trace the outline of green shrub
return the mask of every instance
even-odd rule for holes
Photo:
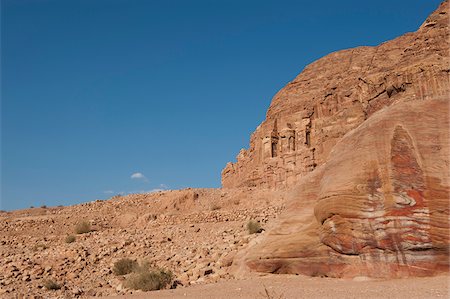
[[[116,275],[125,275],[130,273],[134,271],[138,268],[138,263],[135,261],[128,258],[122,258],[114,263],[113,272]]]
[[[125,287],[137,290],[148,291],[164,289],[171,284],[173,279],[173,275],[171,271],[166,270],[162,269],[151,270],[147,269],[142,269],[139,271],[131,274],[125,281],[124,285]]]
[[[71,243],[75,242],[76,238],[74,235],[68,235],[67,237],[66,235],[65,242],[67,243]]]
[[[91,226],[89,222],[85,220],[78,222],[75,227],[75,232],[78,234],[82,234],[87,233],[91,231]]]
[[[247,229],[249,233],[249,234],[253,234],[262,232],[263,230],[259,222],[258,222],[254,220],[250,220],[247,224]]]
[[[44,280],[43,284],[46,289],[49,290],[59,290],[61,287],[61,285],[56,282],[55,281],[51,279],[46,279],[48,280]]]

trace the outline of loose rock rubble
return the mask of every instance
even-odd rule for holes
[[[228,270],[236,253],[258,235],[249,235],[245,227],[250,218],[260,221],[264,228],[269,228],[272,221],[283,209],[284,196],[280,192],[246,189],[225,190],[213,189],[186,189],[178,191],[168,191],[149,194],[139,194],[113,198],[105,201],[95,201],[70,207],[36,208],[0,214],[0,298],[65,298],[127,294],[137,292],[123,287],[123,278],[112,273],[114,262],[122,258],[130,258],[140,262],[146,261],[155,266],[169,269],[174,273],[177,287],[214,282],[232,278]],[[75,235],[74,230],[76,223],[82,220],[90,221],[92,232]],[[47,290],[43,285],[49,278],[62,286],[60,290]],[[74,234],[76,239],[73,243],[65,243],[66,236]]]

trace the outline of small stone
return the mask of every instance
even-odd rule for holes
[[[74,287],[76,288],[72,289],[72,294],[76,296],[80,295],[84,292],[83,291],[81,288],[77,287]]]

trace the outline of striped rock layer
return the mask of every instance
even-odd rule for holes
[[[397,277],[433,275],[449,271],[449,156],[449,34],[448,1],[444,1],[416,32],[407,34],[376,47],[364,47],[333,53],[312,64],[275,96],[264,121],[252,136],[249,150],[242,150],[235,164],[229,163],[224,170],[222,179],[224,187],[252,186],[274,188],[286,187],[292,198],[288,207],[275,228],[265,234],[259,243],[249,248],[243,259],[245,267],[253,271],[277,273],[293,273],[337,277],[371,276],[376,277]]]

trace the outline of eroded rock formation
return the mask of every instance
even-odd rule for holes
[[[293,185],[302,177],[324,163],[335,144],[348,132],[356,128],[374,113],[384,107],[400,102],[431,99],[436,96],[447,95],[450,89],[449,81],[448,6],[445,1],[439,9],[428,18],[417,32],[407,34],[375,47],[360,47],[333,53],[307,66],[302,73],[275,95],[267,113],[266,119],[251,136],[249,149],[242,149],[237,157],[237,163],[228,163],[222,173],[222,185],[226,188],[253,186],[268,188],[278,188]]]
[[[400,103],[375,114],[357,129],[349,133],[335,146],[328,161],[301,181],[295,193],[295,198],[275,230],[271,231],[263,242],[252,249],[246,259],[247,266],[256,271],[283,273],[301,273],[311,275],[324,275],[336,277],[350,277],[364,275],[383,277],[418,275],[428,275],[448,271],[449,263],[449,139],[448,132],[449,122],[448,98]]]
[[[376,277],[395,277],[432,275],[449,271],[449,165],[449,86],[448,1],[444,1],[415,33],[409,33],[376,47],[364,47],[333,53],[312,64],[275,96],[264,121],[252,136],[249,150],[242,150],[235,164],[229,163],[224,170],[222,179],[224,187],[253,186],[275,188],[291,185],[292,200],[275,229],[268,232],[257,245],[249,248],[242,259],[246,268],[254,271],[278,273],[293,273],[337,277],[371,276]]]

